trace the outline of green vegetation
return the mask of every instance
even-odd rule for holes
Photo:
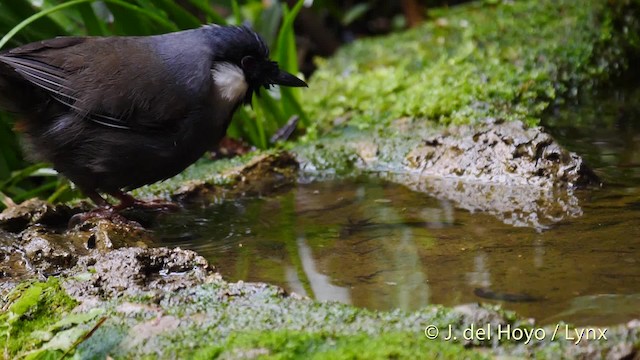
[[[475,3],[440,11],[432,10],[431,15],[436,19],[418,28],[386,37],[360,40],[344,48],[334,57],[321,63],[310,84],[313,91],[303,98],[309,117],[317,121],[320,132],[332,129],[337,118],[361,129],[378,125],[379,129],[386,129],[392,120],[407,117],[411,119],[444,124],[453,123],[470,123],[490,117],[523,120],[532,125],[538,124],[542,114],[550,105],[578,95],[582,91],[619,75],[627,68],[631,52],[637,55],[640,47],[640,22],[637,16],[640,6],[637,1],[566,1],[545,0],[507,2]]]
[[[260,354],[260,359],[334,359],[338,360],[357,359],[409,359],[413,358],[434,359],[484,359],[489,358],[477,352],[473,352],[444,342],[433,342],[419,337],[414,333],[391,333],[375,335],[369,335],[361,333],[353,335],[338,335],[330,332],[322,333],[314,333],[294,331],[278,331],[262,333],[246,333],[232,334],[224,345],[210,347],[200,350],[195,354],[194,359],[202,360],[242,354]]]
[[[269,148],[267,139],[294,114],[300,114],[302,126],[308,129],[302,141],[316,139],[339,124],[349,124],[359,129],[373,128],[386,132],[391,121],[402,117],[417,122],[440,124],[475,122],[489,117],[523,120],[531,125],[538,124],[541,116],[550,106],[579,96],[581,92],[622,74],[629,66],[629,60],[638,54],[640,47],[640,24],[637,15],[640,5],[637,1],[627,0],[612,2],[593,0],[583,2],[542,0],[509,2],[486,1],[445,9],[428,9],[433,20],[418,28],[384,37],[359,40],[344,48],[330,60],[318,60],[320,67],[311,80],[309,90],[287,89],[255,98],[253,106],[240,109],[229,131],[230,136],[246,139],[259,148]],[[301,1],[291,10],[281,3],[265,8],[262,1],[229,2],[230,16],[226,19],[208,7],[206,1],[136,1],[125,4],[118,0],[107,1],[100,7],[88,0],[65,2],[45,0],[41,9],[34,8],[27,0],[0,3],[0,32],[21,28],[7,41],[10,46],[60,34],[88,34],[97,35],[150,34],[196,26],[201,22],[237,23],[247,18],[274,48],[273,57],[292,73],[298,72],[292,23],[301,6]],[[9,116],[0,113],[0,206],[38,196],[54,201],[68,201],[79,194],[70,191],[70,184],[41,165],[29,168],[21,156]],[[349,160],[350,154],[334,154],[338,161]],[[29,17],[27,27],[17,25]]]
[[[57,280],[50,280],[45,283],[29,283],[19,286],[4,300],[3,309],[9,309],[0,315],[0,350],[5,358],[58,359],[65,353],[73,358],[156,359],[190,358],[201,359],[232,358],[291,359],[305,358],[322,359],[412,359],[420,358],[479,359],[499,355],[520,357],[573,358],[579,355],[582,348],[561,335],[554,342],[547,338],[530,342],[496,336],[490,341],[473,340],[468,344],[463,340],[465,331],[472,324],[477,328],[493,324],[494,331],[498,323],[531,331],[533,325],[514,316],[488,307],[468,307],[460,312],[434,305],[412,313],[399,311],[377,312],[332,302],[324,303],[283,296],[279,288],[257,284],[227,283],[220,281],[187,287],[171,292],[143,291],[139,294],[100,300],[95,298],[75,309],[76,302],[67,296]],[[610,326],[607,333],[607,341],[590,341],[590,353],[605,356],[622,344],[638,344],[640,334],[623,326]],[[429,340],[424,336],[424,328],[431,324],[440,330],[438,339]],[[88,279],[65,278],[65,285],[73,287],[73,281],[84,282]],[[444,337],[449,336],[449,325],[457,341],[444,341]],[[548,337],[554,331],[552,326],[544,328]]]
[[[77,358],[183,358],[212,359],[244,354],[256,354],[268,359],[292,359],[309,357],[315,359],[388,359],[433,358],[456,359],[460,358],[479,359],[486,358],[479,353],[464,349],[462,343],[425,339],[423,327],[433,323],[444,331],[450,323],[458,331],[464,325],[461,314],[435,306],[412,314],[401,312],[374,312],[337,303],[321,303],[282,296],[278,288],[217,282],[184,289],[161,295],[162,301],[154,306],[147,305],[151,299],[141,296],[121,297],[102,302],[92,309],[74,309],[76,302],[68,297],[55,278],[43,283],[26,283],[13,290],[6,305],[9,310],[0,315],[0,348],[5,358],[58,359],[66,353]],[[178,321],[177,319],[199,319],[196,321]]]
[[[551,104],[564,101],[623,72],[628,66],[629,55],[640,47],[637,1],[530,1],[498,3],[491,1],[430,13],[438,19],[417,29],[387,37],[359,41],[341,51],[337,57],[322,62],[303,103],[316,131],[323,132],[336,128],[336,119],[355,127],[384,129],[395,119],[406,117],[418,122],[467,123],[489,117],[523,119],[534,125]],[[461,344],[426,340],[421,330],[432,323],[442,330],[452,323],[457,332],[469,325],[459,313],[433,306],[411,314],[399,311],[375,312],[334,303],[321,303],[285,297],[275,288],[239,284],[213,283],[190,287],[155,296],[147,294],[103,300],[95,309],[72,312],[77,303],[64,292],[56,279],[22,284],[0,301],[0,350],[6,358],[57,358],[70,349],[76,357],[150,358],[195,356],[201,358],[256,356],[285,359],[305,357],[328,358],[477,358],[484,354],[467,350]],[[50,13],[18,32],[9,45],[50,37],[53,32],[104,34],[125,34],[135,25],[144,34],[195,24],[191,15],[159,8],[172,2],[137,1],[129,3],[154,15],[147,15],[113,0],[106,3],[114,18],[129,19],[111,23],[86,2],[77,1],[63,11]],[[48,187],[53,175],[40,165],[26,168],[17,151],[8,116],[0,117],[0,179],[8,179],[0,187],[17,200],[63,188],[64,183]],[[231,180],[219,175],[251,157],[245,157],[217,163],[205,159],[172,180],[140,189],[138,194],[166,194],[195,179],[210,183],[225,183]],[[512,345],[516,357],[538,356],[552,358],[579,356],[568,341],[528,344],[501,343],[497,353],[506,354]],[[279,113],[268,106],[280,106],[275,98],[260,99],[265,104],[244,109],[233,134],[251,133],[245,120],[266,117],[255,130],[257,145],[276,125],[265,125],[267,117]],[[0,2],[0,31],[6,33],[20,21],[37,12],[27,1]],[[609,342],[589,344],[592,349],[639,343],[637,331],[625,330],[616,334],[613,328]],[[293,33],[285,20],[281,34],[270,39],[290,49]],[[333,152],[329,162],[352,161],[354,154]],[[231,21],[238,22],[251,8],[235,6]],[[275,53],[281,62],[292,61],[290,51]],[[281,114],[295,113],[295,105],[282,103]],[[216,20],[217,14],[202,10],[207,20]],[[44,7],[51,9],[55,2],[44,0]],[[289,20],[298,9],[283,13]],[[517,325],[516,318],[505,318],[506,322]],[[307,138],[313,139],[318,132],[310,131]],[[286,115],[277,115],[278,121],[286,121]],[[279,95],[296,99],[299,94]],[[60,192],[55,197],[66,199]]]
[[[59,280],[51,278],[46,282],[24,283],[12,290],[6,297],[10,301],[2,306],[3,310],[0,314],[0,348],[5,358],[16,358],[17,354],[26,355],[33,350],[40,349],[33,352],[29,358],[38,358],[46,353],[52,352],[51,356],[57,355],[58,359],[62,354],[61,349],[49,345],[41,348],[43,344],[51,341],[55,334],[60,331],[65,332],[78,315],[66,316],[75,306],[76,302],[69,297],[60,286]],[[66,343],[75,341],[77,337],[70,339],[68,331],[56,340],[60,341],[66,339]],[[86,314],[79,317],[88,320]]]
[[[61,35],[148,35],[198,27],[203,23],[238,24],[249,21],[259,33],[263,34],[272,51],[272,57],[286,70],[294,74],[298,73],[297,54],[292,23],[304,3],[300,1],[290,10],[285,3],[275,2],[268,7],[259,0],[245,1],[241,7],[235,0],[227,4],[232,11],[228,19],[213,10],[207,1],[137,1],[107,0],[102,2],[94,0],[74,0],[70,1],[46,0],[38,7],[30,0],[0,1],[0,34],[5,34],[0,41],[0,49]],[[38,196],[47,198],[51,201],[67,201],[77,196],[78,192],[72,192],[68,182],[58,178],[55,172],[43,165],[29,166],[22,156],[16,135],[12,129],[13,117],[0,111],[0,209],[4,206]],[[302,125],[306,126],[308,122],[300,104],[300,89],[289,88],[279,91],[261,91],[261,96],[254,99],[253,106],[240,109],[229,130],[229,135],[245,139],[259,148],[264,149],[270,146],[268,139],[294,115],[300,116]]]

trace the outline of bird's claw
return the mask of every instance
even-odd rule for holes
[[[141,224],[135,221],[128,219],[120,214],[118,212],[115,208],[111,207],[103,207],[82,213],[74,214],[70,219],[68,223],[68,227],[70,229],[83,224],[90,220],[95,220],[104,219],[116,224],[120,224],[130,226],[136,228],[144,228]]]

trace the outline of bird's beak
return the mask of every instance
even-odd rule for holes
[[[293,75],[285,71],[280,70],[277,76],[273,80],[272,78],[272,83],[277,85],[293,87],[308,87],[307,83]]]

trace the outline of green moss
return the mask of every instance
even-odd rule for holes
[[[76,306],[76,302],[69,297],[61,287],[59,281],[53,277],[46,282],[40,282],[24,283],[13,290],[8,296],[10,303],[6,312],[0,314],[0,349],[12,357],[19,353],[23,354],[29,351],[40,347],[43,342],[43,338],[48,336],[39,331],[49,328],[62,319],[72,309]],[[55,354],[59,357],[62,354],[52,349],[51,352]]]
[[[117,297],[100,302],[99,307],[69,312],[76,304],[64,294],[56,279],[47,282],[22,285],[15,291],[8,311],[1,315],[2,346],[7,358],[25,357],[30,359],[59,358],[66,351],[72,349],[74,358],[155,359],[196,358],[200,359],[237,358],[294,359],[300,358],[323,359],[352,359],[481,358],[502,353],[523,357],[540,355],[544,358],[571,357],[572,341],[541,341],[526,343],[500,338],[493,342],[473,341],[471,345],[460,341],[443,341],[450,325],[457,339],[463,339],[463,331],[473,324],[478,327],[488,322],[505,321],[515,327],[532,328],[529,324],[508,313],[487,306],[461,312],[434,305],[412,313],[400,311],[380,312],[357,308],[340,303],[318,302],[287,297],[277,288],[271,286],[218,282],[194,286],[165,294],[160,301],[131,302],[142,297]],[[603,354],[618,343],[637,342],[638,334],[630,334],[627,329],[609,329],[608,340],[591,344],[592,350]],[[438,339],[428,340],[423,331],[428,324],[441,329]],[[473,310],[471,319],[462,314]],[[546,329],[549,335],[554,329]]]
[[[331,129],[336,118],[349,119],[349,123],[363,129],[377,124],[386,128],[392,120],[405,117],[443,123],[469,123],[489,117],[524,120],[530,124],[537,124],[541,114],[549,105],[566,97],[576,95],[579,90],[621,73],[628,66],[629,52],[640,49],[638,12],[638,2],[620,1],[610,4],[604,0],[572,1],[532,0],[508,2],[494,6],[486,3],[477,3],[431,13],[438,19],[413,30],[380,38],[360,40],[343,49],[333,58],[319,63],[320,67],[311,80],[305,103],[312,119],[317,119],[321,130]]]
[[[229,159],[214,160],[203,158],[174,177],[134,190],[133,195],[141,197],[163,197],[168,200],[179,189],[190,182],[202,182],[212,185],[232,185],[236,180],[233,176],[229,176],[229,171],[240,166],[247,163],[252,159],[262,154],[274,154],[278,150],[269,150],[265,151],[252,152],[245,155],[236,157]]]
[[[466,350],[460,346],[438,341],[430,341],[413,333],[388,333],[371,336],[364,334],[357,334],[348,336],[330,333],[315,333],[295,331],[278,331],[262,333],[233,333],[224,345],[207,347],[195,353],[194,359],[213,359],[227,356],[240,358],[257,356],[262,359],[297,359],[301,358],[312,359],[400,359],[425,358],[454,359],[482,359],[487,358],[478,353]]]
[[[433,124],[472,123],[489,117],[522,120],[531,125],[537,125],[543,113],[550,105],[564,101],[597,84],[601,84],[625,71],[640,52],[640,2],[633,0],[608,1],[604,0],[524,0],[508,2],[480,2],[444,9],[429,9],[433,20],[415,29],[383,37],[359,40],[343,48],[330,60],[319,60],[319,68],[310,81],[310,91],[303,91],[305,110],[313,123],[295,150],[312,173],[347,175],[361,167],[362,159],[353,150],[349,140],[360,141],[362,136],[371,139],[391,139],[393,145],[382,144],[378,156],[389,163],[398,163],[396,145],[402,148],[413,148],[416,138],[400,139],[391,122],[405,117],[425,128],[431,128]],[[176,177],[134,191],[134,196],[171,198],[176,191],[192,181],[216,185],[232,185],[236,179],[224,174],[229,170],[247,162],[257,154],[253,153],[238,158],[215,161],[203,159]],[[326,136],[337,124],[347,124],[347,131],[338,133],[336,137]],[[321,143],[308,144],[306,140],[313,140],[325,133]],[[367,128],[373,131],[362,135]]]

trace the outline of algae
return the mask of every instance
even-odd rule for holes
[[[18,354],[25,355],[34,350],[33,354],[54,352],[59,357],[63,353],[52,349],[42,348],[43,344],[50,340],[58,330],[65,330],[69,323],[57,324],[78,304],[62,288],[58,279],[50,278],[45,282],[25,282],[15,288],[8,294],[4,296],[5,300],[0,313],[0,350],[5,358],[15,358]]]
[[[424,134],[443,131],[442,125],[478,123],[491,119],[502,120],[519,120],[530,126],[539,124],[541,116],[553,105],[579,97],[581,93],[627,73],[640,53],[640,2],[629,0],[610,2],[605,0],[571,1],[544,1],[480,2],[444,9],[430,9],[434,20],[414,29],[378,38],[361,39],[343,48],[331,59],[318,59],[319,68],[309,81],[312,91],[304,92],[304,109],[313,123],[296,145],[285,145],[296,153],[305,172],[316,178],[351,175],[366,167],[366,159],[351,146],[354,141],[389,140],[390,145],[372,146],[373,156],[395,162],[398,153],[406,154]],[[180,198],[180,193],[194,184],[212,188],[214,201],[224,196],[224,188],[233,188],[239,179],[229,172],[256,157],[278,154],[278,149],[217,161],[203,159],[175,177],[134,191],[134,196],[145,197]],[[403,123],[412,125],[411,135],[402,131]]]
[[[227,283],[219,279],[210,279],[211,282],[163,293],[151,301],[137,295],[88,300],[73,309],[75,303],[59,289],[60,280],[48,280],[54,290],[48,292],[49,285],[36,284],[45,291],[24,287],[14,304],[29,302],[29,306],[15,305],[10,308],[33,308],[33,294],[40,293],[38,304],[66,304],[51,307],[45,312],[39,312],[25,321],[36,322],[41,326],[25,328],[19,336],[12,336],[4,345],[10,357],[25,355],[29,358],[58,358],[66,351],[75,358],[154,359],[193,358],[199,359],[238,358],[293,359],[299,358],[338,359],[486,358],[498,355],[519,357],[570,358],[587,354],[594,357],[614,356],[621,357],[632,355],[640,341],[640,322],[607,328],[607,341],[586,341],[576,347],[573,340],[560,335],[555,341],[549,339],[553,328],[545,328],[546,338],[533,341],[497,336],[491,339],[465,339],[464,334],[471,326],[497,329],[500,325],[530,331],[538,328],[530,321],[489,306],[468,305],[450,309],[439,306],[432,306],[410,313],[401,311],[377,312],[332,302],[322,303],[287,295],[279,288],[263,284]],[[441,331],[435,340],[427,338],[424,331],[428,325]],[[66,278],[61,282],[66,284],[84,280]],[[445,341],[450,328],[455,341]]]
[[[314,93],[305,93],[305,105],[311,119],[316,119],[319,129],[325,132],[345,122],[358,128],[387,128],[392,120],[405,117],[436,123],[472,123],[489,117],[508,120],[518,119],[537,126],[541,115],[550,105],[575,96],[580,92],[618,76],[626,70],[640,47],[640,21],[636,16],[640,7],[637,1],[545,1],[502,2],[494,6],[483,3],[474,3],[449,9],[431,11],[436,20],[415,29],[385,37],[359,40],[341,50],[330,60],[319,60],[319,68],[309,83]]]
[[[271,150],[257,151],[229,159],[215,160],[203,158],[176,176],[166,180],[142,187],[133,191],[133,195],[144,198],[163,198],[167,200],[186,198],[196,195],[203,197],[203,192],[215,198],[224,197],[229,192],[240,194],[256,190],[252,185],[260,180],[272,184],[280,185],[292,182],[295,178],[298,164],[290,153],[281,150],[273,149]]]
[[[395,359],[418,358],[458,359],[486,359],[490,357],[441,342],[430,343],[417,337],[411,333],[393,333],[370,336],[363,333],[349,336],[330,333],[318,333],[295,331],[278,331],[265,333],[235,333],[230,336],[225,344],[221,346],[213,346],[200,350],[194,354],[193,359],[209,359],[222,357],[251,358],[258,355],[261,359],[297,359],[301,358],[312,359]]]

